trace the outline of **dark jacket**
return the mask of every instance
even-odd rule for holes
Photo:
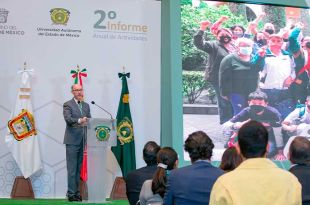
[[[128,174],[125,180],[126,182],[126,191],[127,197],[129,201],[130,205],[135,205],[136,203],[139,199],[139,195],[143,184],[145,180],[152,179],[157,167],[158,166],[154,165],[152,166],[146,166],[139,169],[133,171],[129,173]]]
[[[292,167],[291,167],[289,171],[297,177],[302,187],[302,198],[303,204],[310,204],[310,165],[296,165]]]
[[[225,47],[225,46],[218,41],[215,40],[211,41],[204,41],[203,37],[204,33],[205,32],[201,30],[200,29],[194,37],[194,45],[199,49],[207,53],[208,53],[206,69],[206,80],[207,80],[217,85],[219,81],[219,70],[220,64],[222,60],[225,56],[229,54],[229,52]]]
[[[233,53],[226,56],[222,61],[220,65],[219,74],[220,83],[219,81],[221,96],[227,96],[232,93],[237,93],[247,97],[250,93],[255,91],[258,86],[258,73],[261,69],[260,66],[260,62],[262,62],[262,58],[256,61],[252,60],[248,62],[241,60],[237,54]]]
[[[82,114],[77,104],[74,99],[72,99],[63,104],[63,114],[66,124],[66,128],[64,138],[64,144],[76,145],[80,144],[82,140],[84,135],[85,135],[83,127],[79,126],[78,121],[78,119],[84,117],[91,118],[90,109],[89,104],[85,103],[86,102],[81,102],[82,106]]]
[[[224,172],[218,168],[212,166],[209,162],[203,161],[198,161],[192,164],[192,165],[177,169],[174,169],[169,176],[168,180],[167,185],[166,193],[164,197],[164,205],[171,205],[175,204],[182,205],[191,205],[193,204],[198,205],[202,205],[209,204],[210,195],[213,185],[219,176],[223,174]]]

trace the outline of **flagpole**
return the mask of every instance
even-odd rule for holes
[[[24,176],[16,176],[14,180],[14,181],[10,196],[13,199],[33,199],[35,198],[33,190],[31,181],[29,177],[25,178]],[[31,72],[31,70],[27,70],[27,64],[25,60],[23,67],[23,70],[22,70],[17,73]],[[36,135],[36,133],[34,134],[35,135]],[[34,137],[33,135],[32,137]],[[21,143],[20,141],[19,143]]]

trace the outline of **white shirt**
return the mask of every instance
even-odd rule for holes
[[[286,79],[290,76],[295,79],[295,72],[294,67],[295,65],[293,59],[291,59],[289,55],[283,55],[282,52],[279,56],[273,57],[266,57],[265,60],[265,64],[263,70],[262,72],[261,70],[260,76],[261,78],[266,76],[265,82],[260,84],[260,87],[264,89],[281,89],[279,90],[287,89],[287,87],[283,87],[283,84],[285,80]]]
[[[303,115],[300,118],[301,118],[300,122],[303,123],[310,124],[310,111],[306,108],[297,108],[289,114],[285,119],[284,121],[286,122],[293,123],[294,120],[298,118],[299,118],[300,113],[304,111],[303,109],[305,109],[305,111]]]

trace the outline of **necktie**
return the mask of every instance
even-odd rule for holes
[[[78,102],[78,106],[81,113],[83,115],[82,105],[81,101],[79,104]]]

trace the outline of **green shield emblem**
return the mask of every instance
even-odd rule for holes
[[[122,145],[126,143],[128,143],[132,141],[133,139],[133,129],[132,122],[128,119],[130,118],[125,117],[118,125],[117,132],[118,138],[121,144]]]
[[[107,141],[109,139],[110,135],[110,131],[111,129],[109,127],[105,126],[98,126],[95,128],[96,134],[96,138],[100,141]]]
[[[55,9],[51,9],[50,13],[52,22],[55,24],[66,25],[69,19],[70,13],[69,11],[63,8],[53,8]]]

